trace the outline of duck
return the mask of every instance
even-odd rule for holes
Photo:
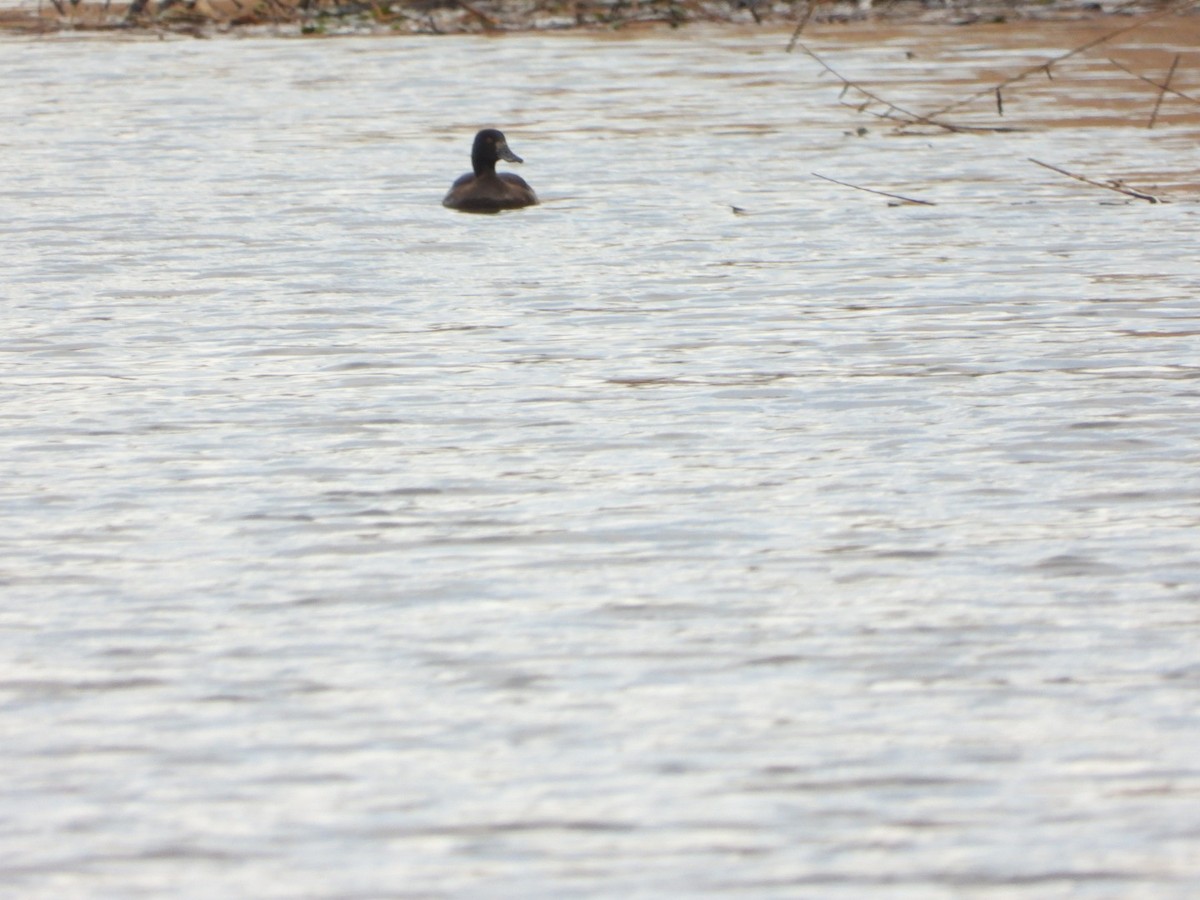
[[[489,128],[478,132],[475,137],[471,153],[473,172],[464,174],[455,180],[442,202],[445,207],[459,211],[477,213],[496,213],[502,210],[520,208],[539,204],[539,200],[530,185],[518,175],[508,172],[496,173],[495,168],[499,160],[517,163],[524,161],[509,148],[503,132]]]

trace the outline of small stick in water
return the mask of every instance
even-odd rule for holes
[[[1158,95],[1151,115],[1147,127],[1152,129],[1155,123],[1164,98],[1179,62],[1181,55],[1177,53],[1174,57],[1173,61]]]
[[[859,186],[855,185],[835,179],[813,172],[812,175],[816,177],[839,185],[866,192],[891,198],[909,204],[927,205],[931,206],[936,205],[934,202],[906,197],[896,194]]]
[[[1109,56],[1108,61],[1115,66],[1128,74],[1133,76],[1147,83],[1154,87],[1195,104],[1200,105],[1200,100],[1174,88],[1159,83],[1150,78],[1133,71],[1115,59]]]
[[[1160,198],[1127,187],[1115,182],[1105,183],[1096,181],[1067,171],[1054,165],[1048,164],[1032,158],[1027,158],[1030,162],[1090,185],[1114,191],[1153,203],[1159,203],[1163,202]]]
[[[818,0],[809,0],[804,14],[796,26],[786,49],[788,53],[792,52],[802,32],[815,10]]]

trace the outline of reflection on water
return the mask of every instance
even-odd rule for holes
[[[1064,93],[1006,98],[1019,133],[901,137],[837,104],[837,87],[780,47],[787,35],[692,31],[622,42],[582,36],[436,40],[12,41],[4,43],[0,207],[6,262],[0,580],[4,585],[4,881],[23,896],[863,896],[1192,896],[1200,885],[1195,744],[1198,483],[1196,207],[1186,193],[1196,120],[1100,128],[1072,112],[1140,88],[1096,71]],[[503,126],[544,206],[494,218],[452,214],[439,205],[477,127]],[[930,108],[947,100],[942,67],[914,68],[912,38],[828,34],[822,52],[905,103]],[[1142,175],[1181,202],[1151,207],[1030,166],[1030,156],[1101,178]],[[810,177],[812,171],[938,203],[903,207]],[[1003,69],[1061,50],[1050,30],[1045,48],[993,51],[986,64]],[[991,35],[953,30],[916,47],[918,60]]]

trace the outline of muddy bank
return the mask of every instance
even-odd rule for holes
[[[1188,2],[1172,6],[1153,3],[1102,4],[1091,0],[1040,3],[994,2],[939,3],[910,0],[835,2],[772,2],[768,0],[566,0],[310,0],[133,0],[127,3],[56,0],[23,0],[0,8],[0,31],[46,34],[61,31],[129,31],[172,32],[205,36],[234,31],[254,30],[287,35],[495,33],[544,30],[634,30],[706,23],[803,28],[824,23],[922,23],[952,26],[985,23],[1106,19],[1118,20],[1160,14],[1169,9],[1182,15],[1194,15],[1200,3]]]

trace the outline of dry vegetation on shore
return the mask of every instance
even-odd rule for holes
[[[1193,11],[1198,3],[1132,2],[1115,7],[1090,0],[950,0],[944,3],[933,0],[0,0],[0,29],[12,32],[41,33],[60,31],[142,30],[200,34],[259,27],[297,34],[377,33],[386,32],[442,34],[590,28],[615,29],[711,22],[750,25],[794,25],[798,32],[809,23],[878,20],[891,22],[930,21],[949,24],[1150,15],[1168,10]]]

